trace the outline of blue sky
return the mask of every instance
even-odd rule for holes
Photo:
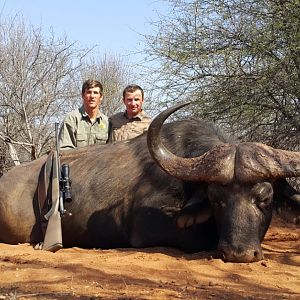
[[[41,27],[46,36],[49,32],[49,28],[52,28],[56,37],[66,35],[70,41],[77,41],[81,45],[89,47],[97,45],[97,50],[100,54],[109,53],[125,56],[132,62],[136,62],[142,59],[144,56],[132,54],[143,50],[143,40],[141,35],[153,31],[153,27],[150,26],[149,21],[157,19],[158,13],[163,14],[167,13],[167,3],[159,0],[93,0],[87,1],[77,0],[0,0],[0,10],[2,16],[14,16],[17,14],[22,15],[26,23],[37,27]]]

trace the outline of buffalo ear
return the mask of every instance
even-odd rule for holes
[[[284,177],[283,179],[279,179],[275,180],[273,184],[274,196],[273,195],[274,203],[274,208],[278,215],[287,222],[296,224],[300,224],[300,192],[295,189]]]
[[[194,213],[206,208],[209,204],[209,201],[207,195],[207,184],[205,183],[198,183],[188,182],[183,185],[184,195],[185,201],[183,206],[181,209],[181,213]]]
[[[212,215],[211,208],[207,196],[207,185],[194,185],[191,183],[187,185],[189,188],[186,194],[187,200],[185,204],[182,208],[177,218],[177,227],[180,229],[185,229],[191,226],[203,223],[207,221]]]

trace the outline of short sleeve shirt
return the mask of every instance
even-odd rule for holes
[[[148,130],[149,125],[151,122],[151,118],[142,110],[138,115],[133,118],[128,118],[128,117],[126,112],[121,112],[114,115],[109,118],[110,126],[111,126],[109,136],[109,142],[112,143],[112,142],[126,140],[131,139],[143,133]]]
[[[67,114],[62,124],[59,135],[59,145],[60,149],[71,149],[79,147],[82,147],[93,144],[105,144],[108,139],[108,131],[109,125],[107,116],[99,111],[97,115],[96,120],[92,122],[82,106],[78,109]]]

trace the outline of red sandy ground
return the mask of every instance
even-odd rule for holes
[[[87,250],[78,248],[62,249],[55,253],[34,250],[31,245],[26,244],[14,245],[0,244],[0,299],[120,299],[226,299],[230,300],[247,299],[300,299],[300,227],[275,220],[269,230],[263,243],[265,260],[254,263],[225,263],[219,259],[212,258],[213,253],[197,253],[189,256],[175,249],[165,248],[135,249]]]

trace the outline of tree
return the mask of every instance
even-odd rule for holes
[[[299,149],[300,131],[300,0],[218,0],[204,1],[169,0],[171,13],[167,16],[161,16],[158,22],[152,24],[156,34],[146,36],[148,60],[160,62],[150,81],[157,84],[156,88],[165,93],[170,102],[188,100],[196,101],[197,105],[192,111],[197,115],[215,120],[243,139],[264,141],[274,146]]]
[[[104,100],[101,105],[101,109],[103,113],[109,116],[119,111],[124,109],[124,105],[122,99],[122,92],[126,85],[130,84],[134,79],[133,72],[130,72],[129,65],[126,64],[120,55],[105,54],[102,56],[97,56],[99,58],[91,57],[85,62],[80,75],[81,77],[81,82],[85,81],[86,79],[91,78],[98,80],[102,83],[104,91]]]
[[[0,22],[0,49],[1,53],[0,66],[0,176],[10,167],[39,157],[54,147],[54,123],[62,121],[66,113],[78,107],[82,103],[81,94],[82,82],[89,78],[95,78],[102,82],[104,87],[105,99],[102,109],[105,114],[110,115],[123,108],[122,99],[123,88],[133,79],[132,73],[119,55],[106,55],[95,59],[93,49],[79,48],[76,43],[68,41],[67,37],[56,38],[52,32],[46,39],[42,32],[42,28],[34,28],[25,24],[21,17]]]
[[[78,49],[75,44],[70,42],[65,38],[56,39],[53,34],[48,39],[44,38],[40,28],[36,29],[26,26],[22,19],[17,18],[0,23],[0,49],[1,53],[0,66],[0,138],[7,146],[1,145],[0,149],[8,149],[2,152],[2,157],[5,156],[5,167],[13,163],[18,164],[38,157],[53,146],[53,140],[54,122],[62,119],[66,111],[71,107],[77,92],[77,84],[74,80],[78,71],[81,67],[83,58],[89,53],[90,49]]]

